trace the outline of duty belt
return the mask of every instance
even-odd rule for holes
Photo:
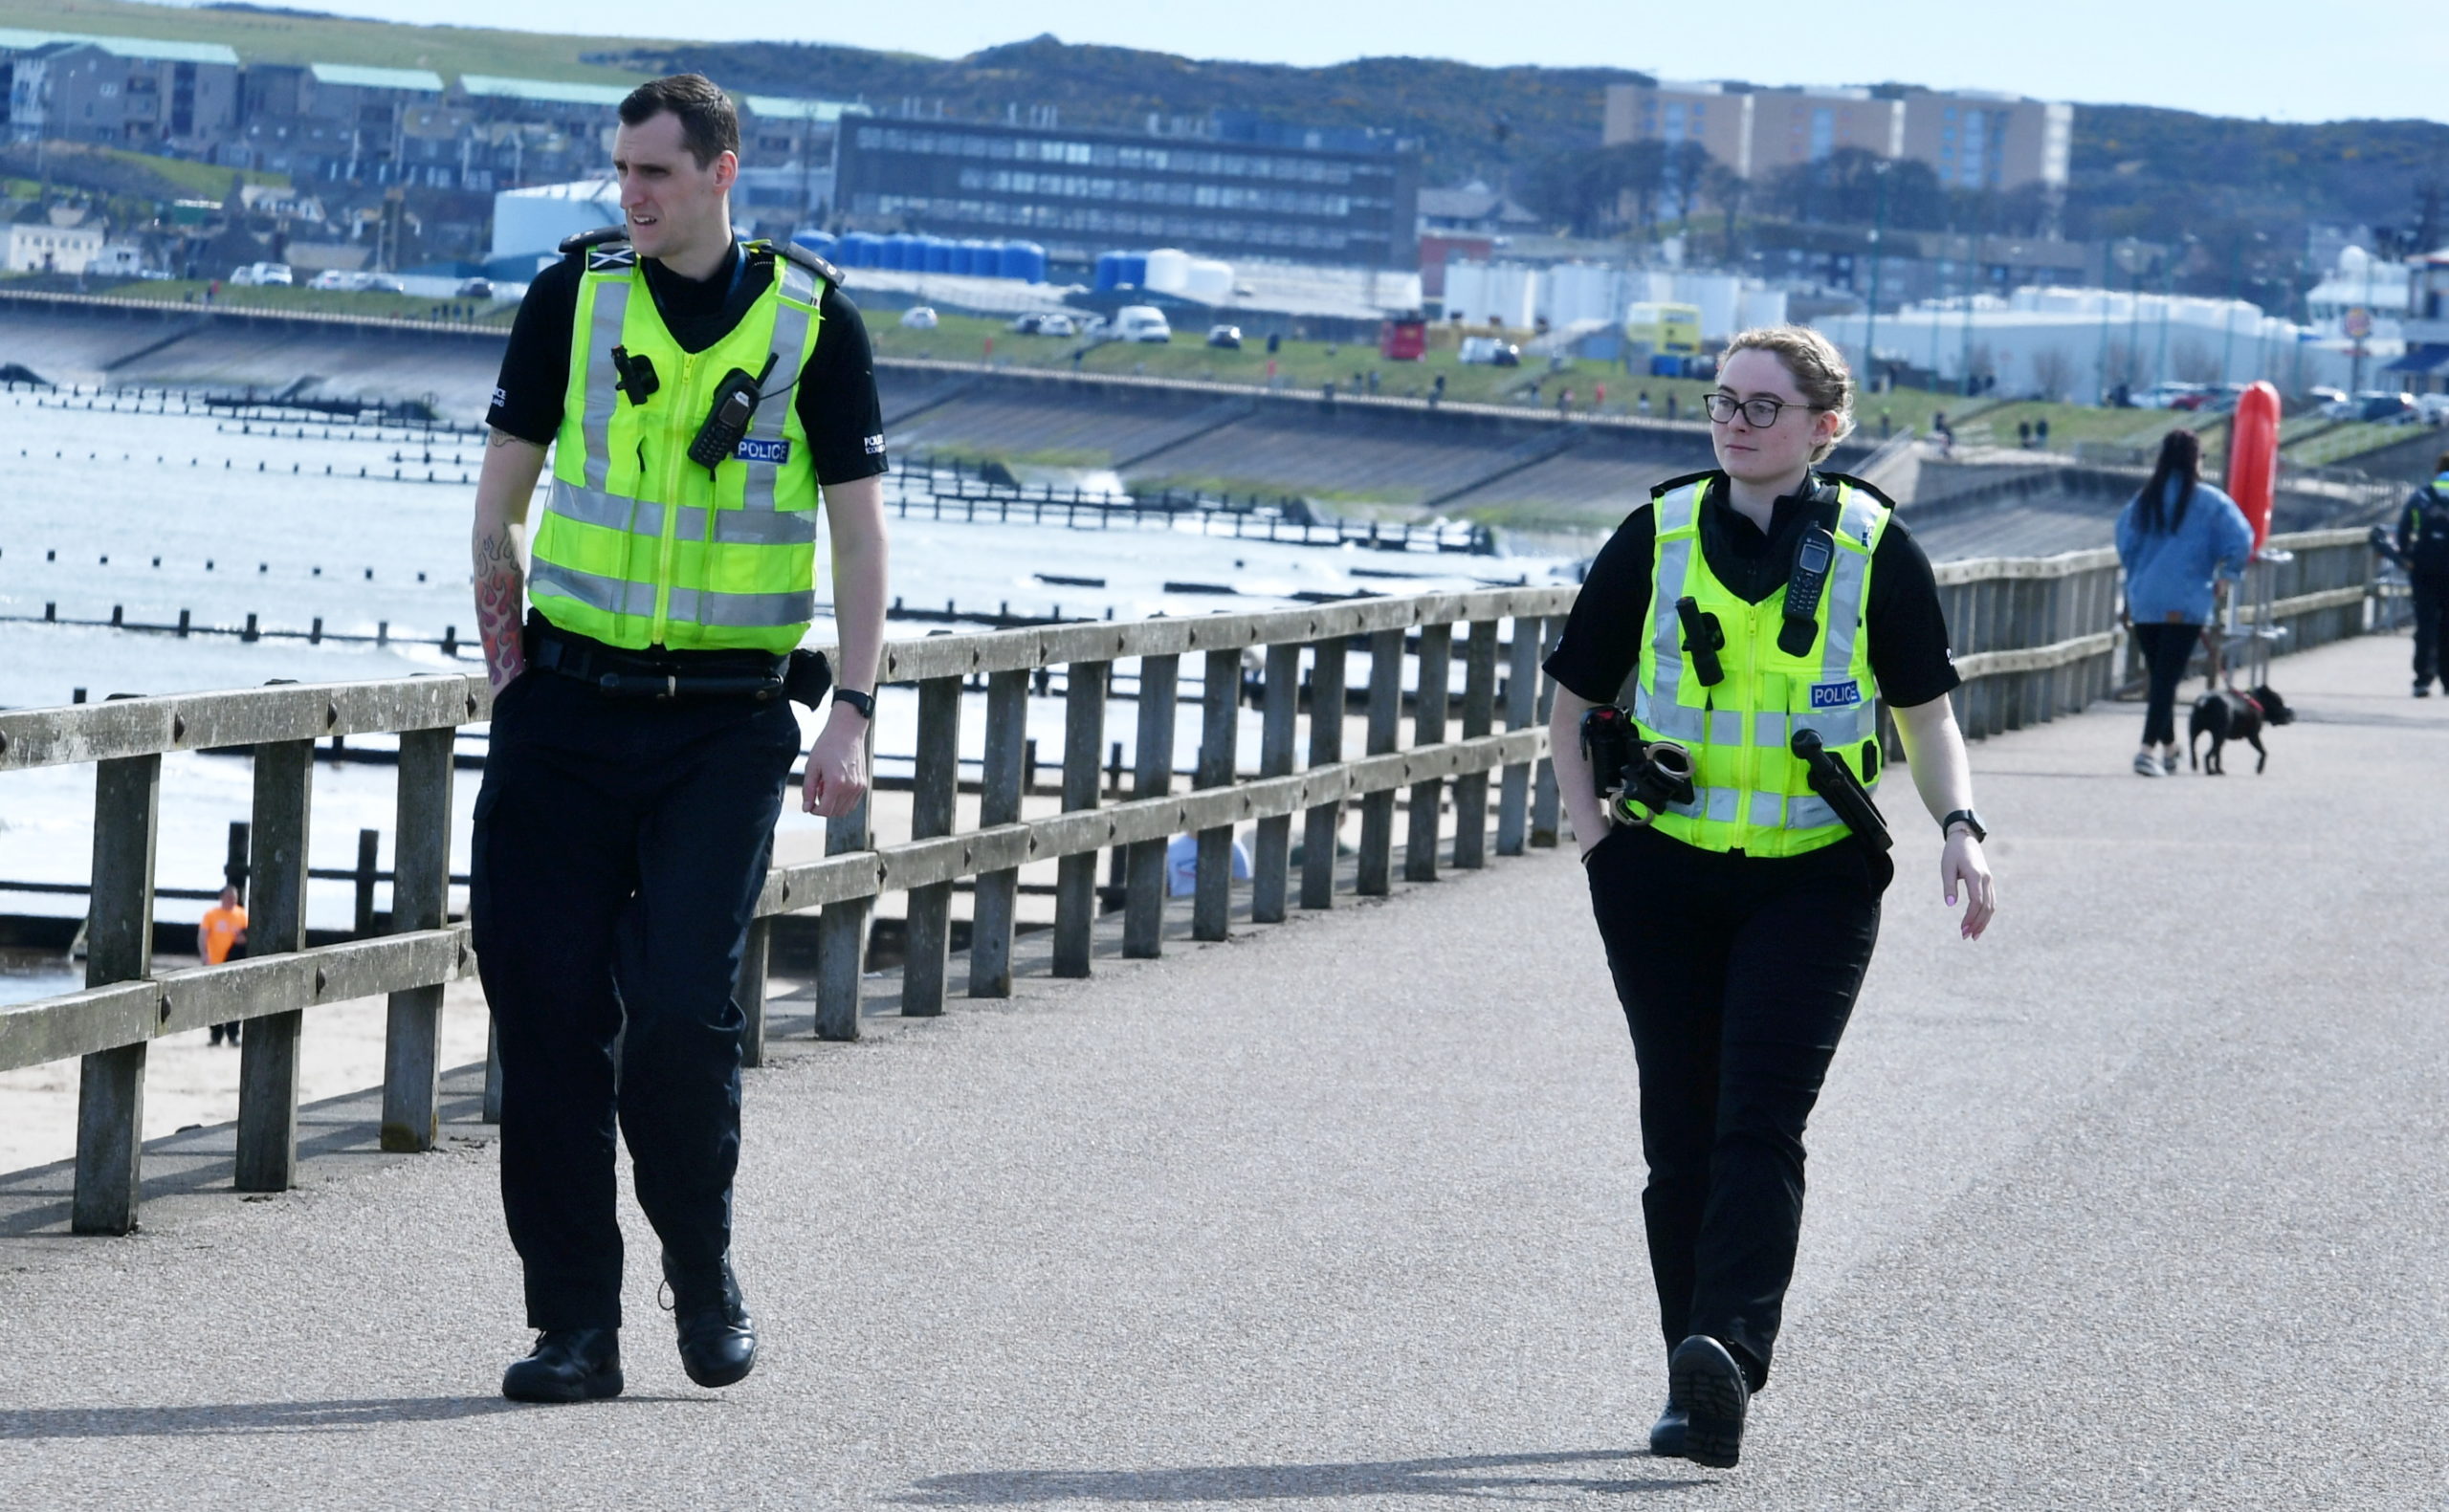
[[[671,652],[660,654],[625,650],[534,621],[526,626],[526,654],[529,667],[585,683],[607,698],[657,701],[742,699],[767,704],[786,694],[787,657],[756,651]]]

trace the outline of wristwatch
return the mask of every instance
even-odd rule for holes
[[[1988,831],[1973,809],[1964,808],[1952,811],[1940,822],[1943,838],[1956,822],[1965,822],[1972,837],[1978,842],[1986,842]]]
[[[832,691],[832,698],[836,704],[849,706],[869,721],[873,722],[875,703],[872,694],[838,686]]]

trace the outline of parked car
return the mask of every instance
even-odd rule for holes
[[[1112,324],[1112,337],[1119,340],[1153,343],[1171,342],[1172,337],[1171,328],[1162,311],[1153,306],[1124,306],[1116,312]]]
[[[1463,363],[1515,367],[1520,366],[1520,351],[1518,345],[1491,337],[1465,337],[1459,344],[1458,357]]]
[[[1242,331],[1238,326],[1227,324],[1217,324],[1211,328],[1205,342],[1211,348],[1240,349],[1243,344]]]
[[[1057,312],[1045,314],[1041,318],[1038,330],[1039,334],[1051,337],[1070,337],[1077,334],[1077,324],[1072,317],[1067,314]]]
[[[2420,422],[2421,412],[2413,395],[2402,392],[2370,391],[2356,395],[2358,406],[2355,418],[2366,423],[2397,424],[2411,425]]]
[[[229,280],[234,286],[291,286],[294,280],[290,265],[273,262],[255,262],[233,269]]]
[[[2449,424],[2449,393],[2430,393],[2416,396],[2416,405],[2422,423],[2435,426]]]
[[[407,294],[405,283],[396,276],[383,274],[366,274],[362,287],[371,292]]]
[[[350,273],[340,269],[325,269],[315,275],[306,287],[321,291],[342,291],[353,287]]]
[[[491,280],[481,277],[472,277],[462,282],[455,292],[454,297],[465,299],[477,299],[490,300],[496,297],[495,288]]]
[[[917,330],[934,330],[938,328],[939,322],[937,312],[931,307],[921,305],[912,307],[904,312],[898,321],[901,327]]]
[[[2174,381],[2165,381],[2136,394],[2133,403],[2139,407],[2190,410],[2199,407],[2207,394],[2201,385]]]

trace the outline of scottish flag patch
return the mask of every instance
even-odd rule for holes
[[[1850,681],[1819,684],[1812,687],[1810,692],[1810,706],[1814,711],[1856,706],[1863,700],[1859,685]]]
[[[780,466],[788,463],[791,444],[787,438],[769,440],[744,437],[737,446],[734,455],[740,460]]]

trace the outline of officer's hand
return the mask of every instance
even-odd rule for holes
[[[1950,832],[1940,860],[1945,901],[1950,908],[1957,904],[1960,887],[1965,901],[1965,910],[1960,923],[1960,934],[1967,939],[1979,939],[1997,911],[1996,888],[1980,842],[1962,829]]]
[[[866,722],[855,711],[837,704],[809,754],[805,767],[803,800],[805,812],[828,819],[849,813],[869,792],[864,755]]]

